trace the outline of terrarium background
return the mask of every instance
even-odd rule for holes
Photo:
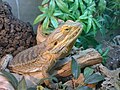
[[[30,1],[24,0],[0,0],[3,1],[7,1],[10,5],[12,8],[13,15],[17,17],[19,19],[25,22],[30,22],[32,25],[34,20],[37,16],[37,15],[41,14],[40,13],[39,9],[37,7],[41,4],[42,0],[28,0]],[[38,29],[37,28],[37,24],[36,27],[34,24],[34,30]]]

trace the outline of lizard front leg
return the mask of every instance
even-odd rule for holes
[[[43,67],[42,68],[42,73],[45,79],[46,78],[50,77],[50,74],[49,73],[53,66],[55,65],[56,61],[54,58],[56,57],[48,52],[46,52],[46,54],[45,52],[43,56],[46,56],[42,58],[47,59],[49,60],[46,60],[46,61]],[[45,80],[45,82],[44,80],[45,84],[50,86],[51,82],[50,84],[49,80]]]
[[[42,73],[44,77],[44,78],[48,78],[50,76],[48,72],[48,66],[47,65],[43,67],[42,68]],[[44,82],[46,85],[50,85],[50,84],[49,80],[44,80]]]
[[[42,73],[44,77],[45,78],[49,78],[51,75],[49,73],[51,69],[52,66],[50,66],[52,65],[48,66],[50,63],[46,64],[42,69]],[[45,82],[44,83],[50,87],[51,87],[53,83],[49,81],[51,80],[48,79],[43,81]],[[52,64],[53,62],[54,62],[53,60]],[[55,64],[53,64],[53,65],[54,65]]]
[[[5,70],[8,64],[13,58],[14,57],[10,54],[8,54],[3,57],[2,58],[0,61],[0,70]]]

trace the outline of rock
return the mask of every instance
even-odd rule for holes
[[[1,2],[3,3],[0,3],[0,58],[4,56],[6,54],[10,53],[14,56],[19,53],[19,52],[35,45],[36,45],[36,40],[35,36],[36,37],[33,31],[33,30],[32,26],[28,23],[26,23],[14,17],[11,11],[11,8],[9,4],[5,2]]]
[[[16,49],[12,47],[8,49],[7,52],[9,52],[9,53],[14,51]]]

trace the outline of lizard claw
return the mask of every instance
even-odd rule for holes
[[[8,54],[3,57],[2,58],[0,61],[0,70],[5,70],[8,64],[13,58],[14,57],[10,54]]]

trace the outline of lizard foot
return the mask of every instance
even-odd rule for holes
[[[10,54],[8,54],[3,57],[2,58],[0,61],[0,70],[5,70],[8,64],[13,58],[14,57]]]

